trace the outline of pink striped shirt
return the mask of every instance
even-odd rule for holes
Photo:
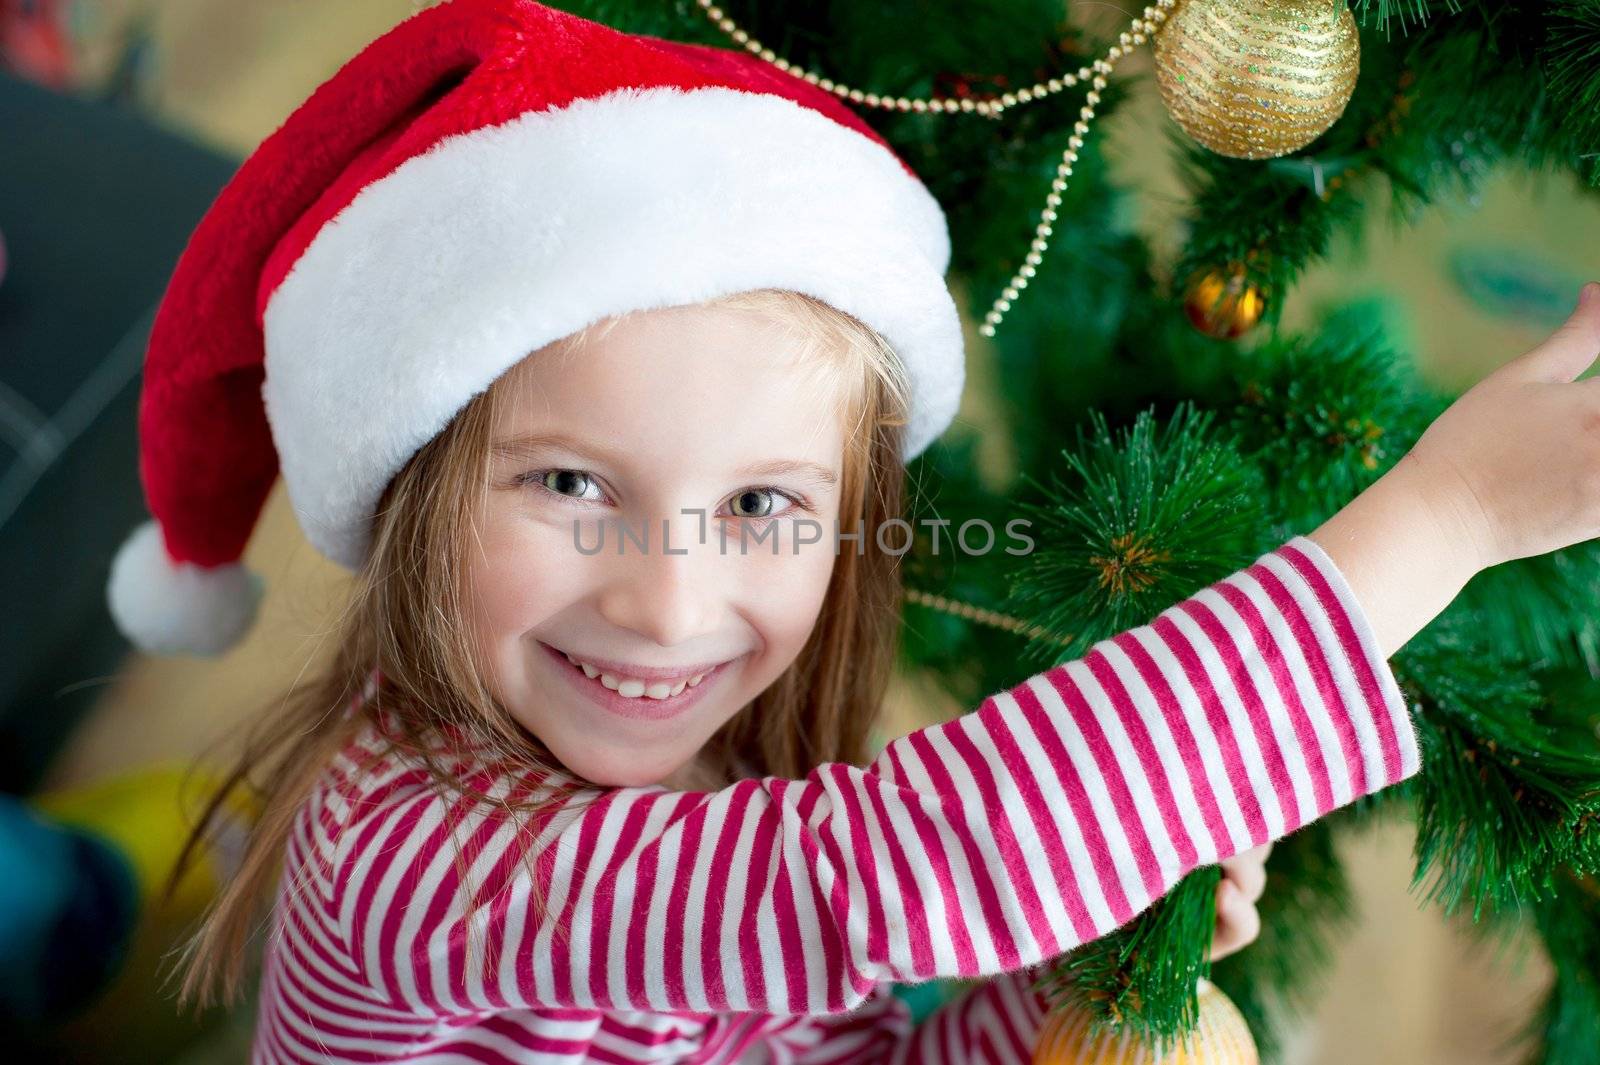
[[[1261,844],[1418,770],[1418,749],[1402,695],[1362,610],[1332,560],[1309,538],[1299,537],[1163,612],[1148,624],[1096,643],[1086,655],[989,697],[973,712],[893,740],[870,765],[821,764],[803,779],[751,778],[714,793],[586,786],[547,816],[516,815],[438,791],[420,768],[395,758],[372,763],[379,741],[371,727],[332,765],[299,812],[273,922],[254,1049],[255,1062],[558,1062],[1027,1063],[1047,1004],[1028,986],[1042,964],[1130,920],[1189,871]],[[915,1026],[890,984],[942,977],[991,977]],[[459,774],[494,796],[523,797],[561,783],[462,759]]]

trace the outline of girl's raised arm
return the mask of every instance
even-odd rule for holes
[[[1042,962],[1127,922],[1190,870],[1251,848],[1416,772],[1419,752],[1402,695],[1352,590],[1325,551],[1300,535],[1245,568],[1165,610],[1150,623],[1099,642],[1084,656],[988,697],[974,712],[893,740],[868,767],[824,763],[801,780],[749,779],[720,791],[675,793],[656,787],[589,790],[587,800],[533,820],[441,794],[421,776],[397,770],[368,801],[313,803],[294,853],[321,856],[308,883],[325,887],[323,902],[290,907],[290,922],[308,944],[298,964],[331,969],[319,983],[374,995],[401,1012],[451,1014],[508,1006],[793,1014],[851,1010],[881,981],[995,975]]]

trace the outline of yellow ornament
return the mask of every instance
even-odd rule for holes
[[[1161,1049],[1135,1039],[1130,1032],[1105,1031],[1098,1036],[1091,1035],[1088,1014],[1077,1011],[1054,1012],[1047,1017],[1036,1045],[1032,1065],[1259,1065],[1259,1055],[1246,1022],[1236,1006],[1210,981],[1200,980],[1198,990],[1199,1021],[1196,1029],[1189,1038]]]
[[[1342,113],[1352,94],[1359,70],[1359,38],[1355,20],[1344,0],[1179,0],[1152,42],[1158,82],[1168,112],[1191,137],[1218,154],[1235,158],[1258,159],[1281,156],[1303,148],[1327,130]]]
[[[1214,269],[1199,271],[1192,277],[1185,291],[1185,310],[1192,324],[1203,333],[1218,339],[1233,339],[1245,333],[1260,320],[1266,305],[1263,291],[1249,281],[1245,267],[1241,264],[1235,264],[1226,270]]]

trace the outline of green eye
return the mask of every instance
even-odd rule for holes
[[[557,494],[581,498],[585,489],[594,484],[589,476],[581,471],[565,469],[550,469],[539,475],[541,486]]]
[[[775,493],[767,489],[751,489],[744,492],[734,498],[734,504],[735,516],[744,517],[764,517],[769,516],[772,510],[771,496]],[[753,508],[752,512],[741,512],[741,504],[750,504]]]

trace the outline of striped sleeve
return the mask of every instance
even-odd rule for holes
[[[929,1014],[882,1058],[892,1065],[1034,1065],[1035,1052],[1050,1009],[1048,999],[1032,987],[1044,969],[1043,963],[989,978]]]
[[[853,1010],[881,982],[988,976],[1033,966],[1127,922],[1189,871],[1275,838],[1418,770],[1417,744],[1402,695],[1350,588],[1318,544],[1298,536],[1245,568],[1165,610],[1148,624],[1098,642],[1087,654],[988,697],[973,712],[893,740],[868,767],[825,763],[800,780],[750,778],[718,792],[671,792],[659,787],[600,789],[536,822],[415,787],[393,790],[379,811],[343,832],[333,861],[330,939],[343,942],[353,979],[402,1011],[429,1014],[516,1007],[811,1014]]]

